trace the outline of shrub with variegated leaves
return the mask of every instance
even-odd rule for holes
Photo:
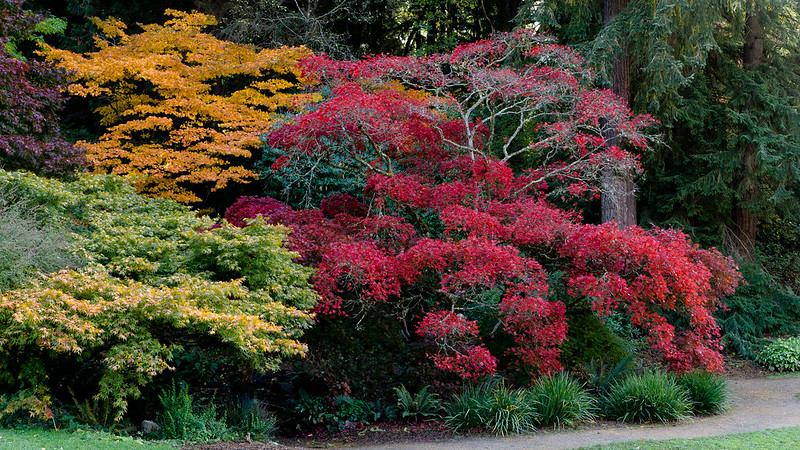
[[[112,408],[116,421],[123,416],[129,400],[141,396],[141,388],[170,366],[174,352],[184,346],[199,345],[223,350],[232,362],[261,371],[275,369],[283,357],[303,354],[306,347],[297,340],[311,321],[309,311],[317,298],[307,281],[312,272],[291,261],[297,255],[281,247],[289,230],[257,220],[244,229],[225,224],[212,228],[210,219],[198,217],[187,208],[172,201],[146,198],[135,194],[131,186],[117,177],[88,176],[69,184],[18,173],[0,172],[0,186],[11,186],[50,221],[72,229],[76,252],[83,253],[89,264],[80,270],[66,270],[43,276],[24,287],[1,294],[0,305],[0,366],[7,375],[0,379],[0,390],[13,390],[37,385],[40,392],[76,387],[73,391],[92,395]]]

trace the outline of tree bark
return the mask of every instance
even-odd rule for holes
[[[635,193],[635,185],[632,172],[628,170],[618,171],[610,168],[604,170],[602,174],[601,215],[602,222],[615,222],[620,228],[637,224]],[[612,91],[619,96],[630,106],[631,96],[631,63],[627,48],[623,48],[623,52],[616,56],[612,66]],[[604,0],[604,23],[607,24],[627,6],[629,0]],[[612,130],[604,136],[610,145],[620,145],[617,130]]]
[[[744,143],[739,150],[739,181],[738,188],[739,198],[734,207],[734,241],[731,246],[732,251],[741,261],[752,262],[754,253],[758,220],[753,208],[759,194],[755,176],[758,169],[757,146],[752,143]],[[755,2],[751,2],[746,14],[745,27],[745,39],[742,56],[742,62],[744,70],[754,70],[763,62],[764,40],[763,42],[764,32]],[[751,102],[749,107],[754,107]]]

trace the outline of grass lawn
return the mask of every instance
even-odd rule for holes
[[[590,449],[701,449],[745,449],[749,450],[758,449],[781,449],[800,448],[800,427],[791,427],[763,431],[733,434],[721,436],[691,439],[677,439],[661,441],[637,441],[584,447]]]
[[[144,449],[151,450],[172,449],[176,448],[162,443],[153,443],[130,437],[122,437],[107,433],[81,430],[75,431],[57,431],[37,429],[0,429],[0,450],[39,450],[114,449]]]

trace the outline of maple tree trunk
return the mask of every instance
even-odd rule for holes
[[[632,172],[628,170],[620,173],[611,169],[605,169],[602,174],[601,217],[602,223],[615,221],[620,228],[636,224],[635,186]],[[630,57],[626,48],[617,56],[612,66],[612,91],[622,97],[629,106],[631,97],[631,90]],[[604,23],[608,23],[627,6],[629,0],[604,0]],[[618,145],[618,138],[616,130],[612,130],[604,136],[611,145]]]
[[[738,189],[740,197],[734,208],[734,242],[732,242],[731,249],[734,254],[744,261],[752,261],[754,252],[758,219],[753,210],[753,204],[758,197],[758,187],[755,180],[755,174],[758,168],[757,149],[756,144],[746,143],[741,146],[739,150],[740,171]],[[745,25],[745,40],[742,58],[744,70],[755,70],[763,60],[763,39],[764,31],[757,11],[754,2],[747,13]]]

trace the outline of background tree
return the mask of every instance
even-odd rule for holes
[[[65,141],[61,136],[58,118],[58,111],[63,101],[61,93],[64,73],[53,65],[26,57],[21,53],[22,47],[35,41],[36,26],[46,18],[23,10],[21,0],[10,0],[0,3],[0,165],[9,170],[23,169],[50,174],[69,172],[80,168],[84,164],[80,149]]]
[[[643,192],[643,220],[680,224],[708,243],[721,244],[744,260],[752,260],[757,222],[777,212],[788,214],[797,210],[794,200],[800,174],[798,170],[798,148],[797,57],[800,46],[796,33],[799,7],[797,2],[780,0],[765,2],[742,1],[723,3],[708,1],[651,2],[631,1],[615,19],[602,26],[600,2],[531,2],[521,9],[519,18],[522,22],[537,21],[567,42],[581,45],[602,73],[610,74],[613,58],[622,46],[627,46],[632,59],[632,108],[651,112],[664,126],[665,146],[650,154],[646,161],[649,176]]]
[[[338,57],[384,53],[400,55],[451,49],[457,44],[488,37],[494,31],[510,31],[513,27],[512,19],[516,15],[520,0],[505,0],[489,2],[484,0],[446,1],[409,0],[169,0],[165,2],[141,1],[133,5],[118,1],[70,0],[55,3],[42,0],[29,0],[29,8],[65,18],[69,24],[65,37],[50,40],[55,46],[81,52],[91,50],[96,27],[87,17],[116,17],[132,27],[133,32],[138,32],[137,23],[161,23],[169,18],[163,14],[165,8],[189,12],[196,10],[213,15],[220,25],[209,29],[211,33],[223,39],[239,43],[253,44],[263,48],[304,45],[316,52],[324,52]]]
[[[298,59],[310,53],[304,48],[285,48],[257,51],[251,47],[221,41],[200,30],[216,22],[211,16],[170,11],[172,18],[164,25],[145,25],[141,34],[126,35],[123,23],[113,19],[96,22],[104,34],[95,41],[100,50],[82,55],[49,47],[46,56],[71,72],[70,94],[103,100],[97,109],[104,132],[96,142],[81,142],[95,172],[138,175],[137,190],[148,195],[171,198],[184,203],[196,203],[207,199],[210,194],[233,184],[246,183],[255,179],[252,152],[260,143],[259,136],[282,114],[299,107],[315,96],[296,93],[298,74],[295,66]]]
[[[613,172],[607,169],[603,174],[604,189],[601,198],[601,222],[615,222],[622,227],[637,224],[636,210],[634,173],[629,171]],[[631,64],[629,51],[626,44],[622,44],[611,65],[611,90],[617,95],[629,106],[631,98]],[[606,27],[623,11],[628,4],[628,0],[605,0],[603,7],[603,22]],[[613,142],[617,140],[617,130],[612,128],[607,131],[607,138]]]

